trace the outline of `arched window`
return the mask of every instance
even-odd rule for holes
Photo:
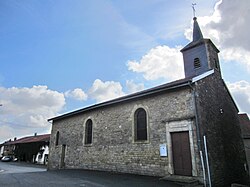
[[[134,115],[135,129],[134,127],[135,133],[134,131],[135,141],[140,141],[147,140],[147,116],[146,111],[142,108],[138,108],[140,109],[137,109]]]
[[[85,126],[85,144],[91,144],[92,142],[92,120],[90,119],[88,119]]]
[[[57,146],[59,143],[59,131],[57,131],[56,136],[56,140],[55,145]]]
[[[199,58],[195,58],[194,61],[194,68],[196,69],[200,67],[201,67],[200,59]]]

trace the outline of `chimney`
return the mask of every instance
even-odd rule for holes
[[[37,133],[34,133],[34,136],[37,136]]]
[[[18,139],[15,137],[14,140],[15,141]]]

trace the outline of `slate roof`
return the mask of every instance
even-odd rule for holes
[[[42,142],[46,142],[50,141],[50,134],[46,134],[42,135],[30,136],[21,138],[14,141],[9,141],[3,144],[6,145],[21,144],[27,143]]]
[[[210,39],[203,39],[203,38],[196,41],[193,41],[188,44],[182,49],[179,51],[183,52],[187,50],[195,47],[205,43],[211,43],[214,48],[215,48],[217,52],[220,52],[218,49]]]
[[[145,90],[135,93],[131,94],[121,97],[108,101],[97,104],[87,107],[71,112],[52,118],[48,119],[48,121],[58,120],[61,119],[71,116],[79,114],[83,112],[89,111],[94,109],[103,107],[128,101],[135,99],[142,98],[150,95],[159,93],[164,91],[168,91],[179,88],[183,87],[188,86],[192,83],[192,78],[194,77],[187,77],[189,78],[185,78],[181,79],[168,83]]]
[[[198,22],[197,21],[197,17],[194,17],[193,20],[194,21],[193,26],[193,41],[197,41],[201,39],[203,39],[203,35],[199,26]]]

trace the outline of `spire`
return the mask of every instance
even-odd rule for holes
[[[201,30],[197,21],[197,18],[195,17],[192,19],[194,20],[193,29],[193,42],[197,41],[204,38],[203,37]]]

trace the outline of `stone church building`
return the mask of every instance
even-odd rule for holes
[[[188,176],[212,186],[229,186],[233,183],[246,184],[248,171],[239,123],[237,107],[222,77],[218,55],[219,51],[210,39],[204,39],[196,18],[194,18],[193,33],[193,40],[181,50],[184,61],[185,78],[132,94],[84,108],[49,119],[53,122],[50,141],[50,149],[48,169],[73,168],[119,172],[156,176]]]

